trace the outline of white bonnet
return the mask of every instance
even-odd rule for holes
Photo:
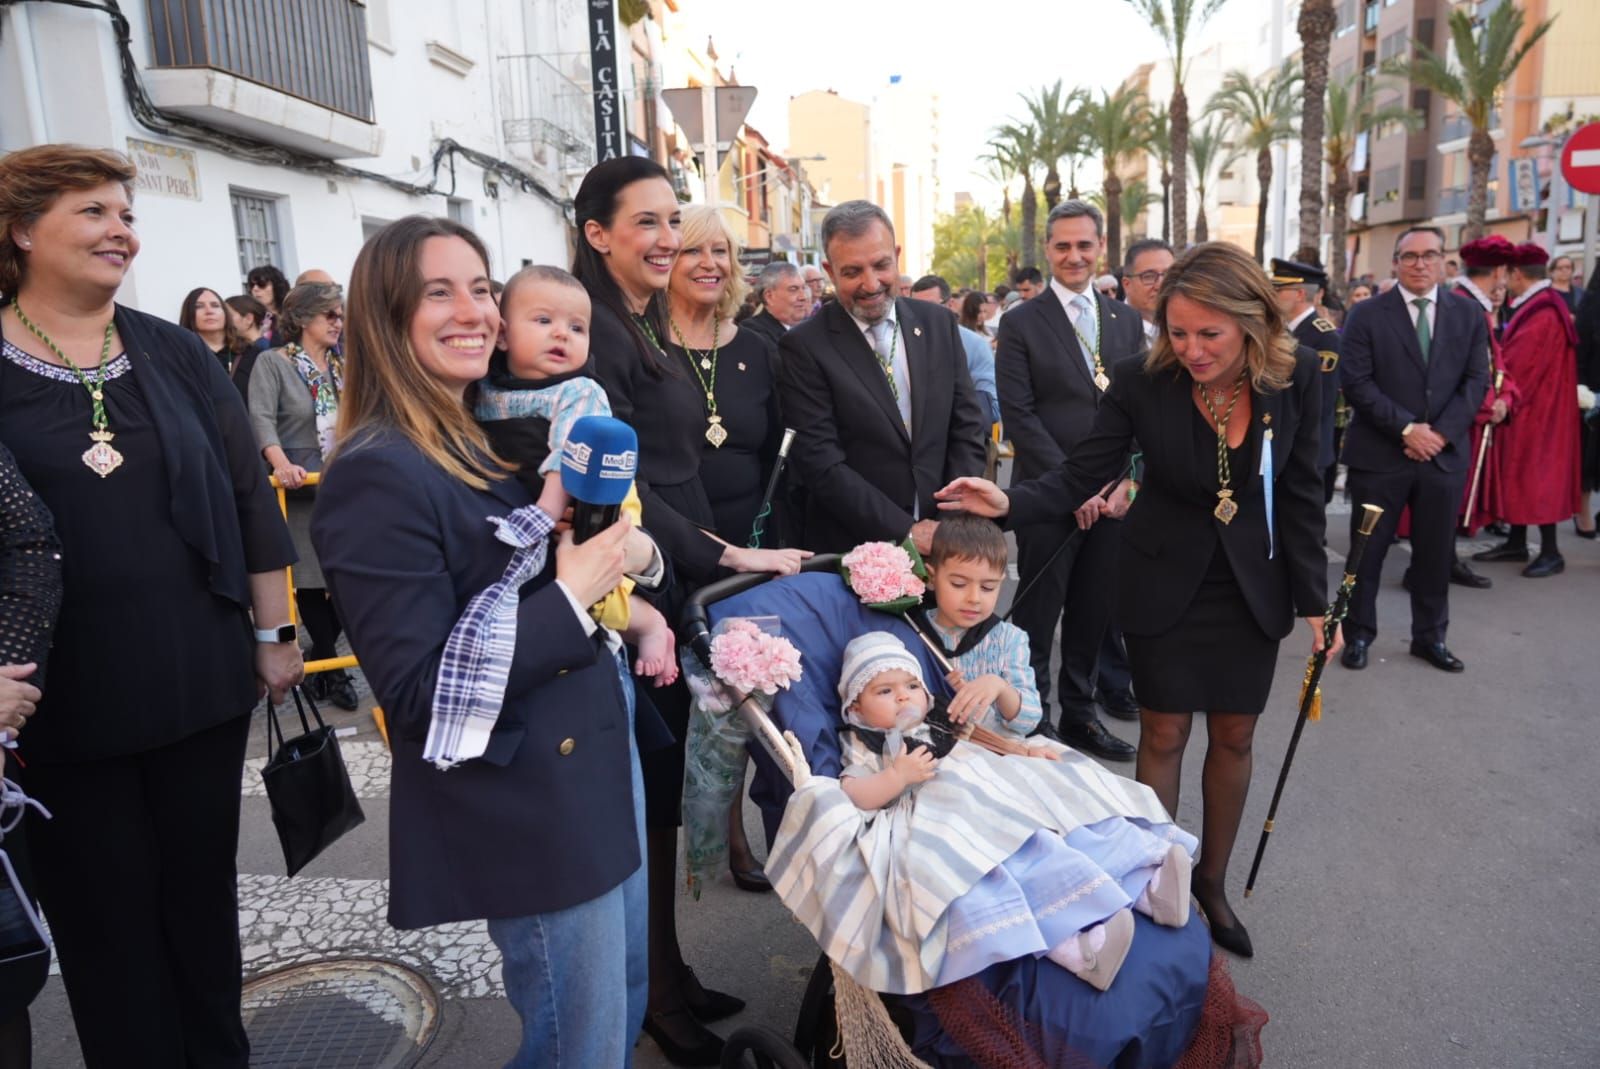
[[[898,638],[888,632],[874,631],[855,637],[845,646],[843,663],[838,690],[842,702],[847,708],[875,676],[893,669],[902,669],[925,683],[920,663]]]

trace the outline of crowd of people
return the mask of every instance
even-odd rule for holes
[[[1180,768],[1195,711],[1208,720],[1194,893],[1219,947],[1249,957],[1254,946],[1228,901],[1226,876],[1251,778],[1253,736],[1286,637],[1322,649],[1327,588],[1324,511],[1341,471],[1351,500],[1384,506],[1345,630],[1327,651],[1365,668],[1385,548],[1401,533],[1411,539],[1412,654],[1451,672],[1464,667],[1445,644],[1448,584],[1489,585],[1455,556],[1455,531],[1505,523],[1503,542],[1478,560],[1528,560],[1527,526],[1542,540],[1524,575],[1559,573],[1556,524],[1595,537],[1586,494],[1596,488],[1600,296],[1574,302],[1570,275],[1536,246],[1482,238],[1458,251],[1467,271],[1448,284],[1443,233],[1412,227],[1395,244],[1393,285],[1355,284],[1339,306],[1319,266],[1278,259],[1268,271],[1234,246],[1137,240],[1107,273],[1104,219],[1091,204],[1067,199],[1048,213],[1043,258],[992,294],[903,275],[893,221],[866,200],[835,205],[821,224],[822,267],[772,262],[747,282],[738,238],[718,211],[682,204],[661,167],[633,156],[596,165],[577,190],[575,260],[497,279],[485,246],[467,226],[419,215],[388,225],[363,246],[348,281],[257,266],[240,296],[198,286],[169,322],[115,303],[138,248],[131,164],[117,153],[49,144],[0,158],[0,501],[6,505],[6,618],[0,621],[0,741],[11,743],[0,806],[38,805],[3,838],[21,897],[43,904],[87,1065],[246,1065],[235,869],[245,740],[259,699],[277,701],[346,636],[390,724],[390,922],[400,929],[486,919],[523,1032],[514,1065],[624,1065],[642,1028],[677,1065],[716,1065],[723,1041],[707,1027],[745,1003],[702,983],[677,935],[675,882],[692,693],[677,670],[672,627],[693,592],[732,573],[795,574],[812,554],[905,539],[934,560],[929,622],[965,665],[951,715],[1134,766],[1152,820],[1178,812]],[[570,529],[559,459],[584,416],[621,419],[638,435],[638,473],[620,521],[581,543]],[[872,636],[839,691],[859,728],[893,725],[898,703],[926,706],[914,663]],[[1137,885],[1055,949],[1068,970],[1104,987],[1132,925],[1117,915],[1156,893],[1156,863],[1189,866],[1152,854]],[[0,962],[0,1062],[27,1064],[27,1005],[43,983],[49,952]],[[934,759],[874,760],[847,794],[863,812],[889,811]],[[771,891],[735,803],[727,812],[731,875],[742,889]],[[1015,627],[993,617],[1007,556],[993,520],[1016,533]],[[355,680],[338,670],[312,676],[313,696],[355,709]],[[767,501],[786,428],[795,436],[778,494]],[[1139,723],[1136,747],[1106,729],[1103,715]],[[994,482],[1001,440],[1015,458],[1009,488]],[[304,649],[286,596],[290,564]]]

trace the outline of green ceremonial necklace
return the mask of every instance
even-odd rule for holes
[[[1235,382],[1226,410],[1219,415],[1211,397],[1209,389],[1198,384],[1202,400],[1215,423],[1218,440],[1217,451],[1218,478],[1219,482],[1218,502],[1213,511],[1214,516],[1226,526],[1236,516],[1239,506],[1232,500],[1231,475],[1227,437],[1228,423],[1239,396],[1244,377],[1242,373]]]
[[[89,394],[92,401],[92,429],[89,435],[94,444],[82,454],[83,463],[103,479],[123,464],[125,458],[110,444],[115,435],[108,430],[108,419],[104,404],[104,387],[114,331],[114,322],[107,322],[96,378],[92,379],[65,354],[62,349],[25,315],[19,304],[13,301],[13,307],[20,322],[51,350],[66,368],[72,371]]]
[[[715,448],[721,448],[730,434],[724,427],[718,411],[715,388],[720,345],[717,340],[720,334],[720,316],[713,316],[713,344],[710,350],[692,350],[687,343],[686,337],[673,318],[669,318],[669,322],[706,397],[708,420],[705,438]]]

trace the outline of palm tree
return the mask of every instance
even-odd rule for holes
[[[1266,219],[1273,172],[1272,148],[1277,143],[1294,136],[1298,101],[1295,92],[1302,76],[1292,60],[1285,60],[1281,67],[1258,81],[1240,69],[1226,73],[1218,91],[1207,104],[1204,114],[1218,114],[1226,117],[1241,130],[1242,149],[1255,153],[1260,192],[1258,200],[1254,253],[1257,262],[1263,262]]]
[[[1390,85],[1381,79],[1370,80],[1362,92],[1353,75],[1342,81],[1329,85],[1326,104],[1325,155],[1329,179],[1327,194],[1332,214],[1330,233],[1329,284],[1335,295],[1343,297],[1348,272],[1346,246],[1349,198],[1353,187],[1351,168],[1361,136],[1394,122],[1415,130],[1425,125],[1425,118],[1403,104],[1399,96],[1380,106],[1373,103],[1374,97]]]
[[[1033,97],[1023,96],[1029,120],[1036,134],[1037,161],[1046,169],[1045,181],[1041,188],[1048,208],[1054,208],[1061,198],[1059,163],[1064,158],[1072,159],[1081,154],[1082,132],[1076,113],[1086,101],[1088,95],[1081,89],[1073,89],[1063,94],[1063,83],[1059,80],[1053,85],[1039,89]]]
[[[1120,199],[1120,216],[1123,229],[1131,235],[1135,232],[1140,216],[1157,200],[1142,177],[1129,181],[1122,191]],[[1091,190],[1085,198],[1097,208],[1109,219],[1105,194],[1103,190]]]
[[[1414,86],[1431,91],[1454,103],[1471,126],[1467,149],[1468,166],[1467,221],[1462,232],[1462,243],[1482,237],[1487,213],[1487,182],[1496,147],[1489,132],[1501,94],[1532,47],[1552,27],[1553,17],[1533,26],[1518,46],[1517,41],[1526,19],[1518,6],[1509,2],[1498,5],[1485,22],[1476,27],[1467,6],[1451,10],[1448,21],[1455,63],[1419,43],[1414,59],[1396,58],[1385,65],[1385,71],[1409,78]]]
[[[1166,46],[1173,73],[1174,87],[1168,110],[1169,117],[1172,166],[1172,243],[1181,250],[1188,242],[1186,211],[1187,207],[1189,118],[1185,82],[1188,71],[1186,50],[1191,34],[1196,34],[1226,0],[1127,0],[1137,12],[1147,20]]]
[[[1090,100],[1082,110],[1083,123],[1091,143],[1098,147],[1102,158],[1103,182],[1106,222],[1107,262],[1114,265],[1121,263],[1121,212],[1120,199],[1124,188],[1117,168],[1129,156],[1145,147],[1148,123],[1148,106],[1143,90],[1123,85],[1114,91],[1101,91],[1099,100]]]
[[[1238,158],[1239,151],[1228,143],[1231,133],[1229,120],[1220,115],[1213,115],[1192,133],[1188,144],[1190,159],[1194,166],[1198,205],[1194,234],[1195,243],[1209,241],[1208,225],[1205,210],[1206,192],[1213,173],[1223,170]]]
[[[990,151],[985,158],[993,161],[994,165],[1022,178],[1023,184],[1021,203],[1020,263],[1022,267],[1033,267],[1037,261],[1037,218],[1038,198],[1033,179],[1039,158],[1037,133],[1030,124],[1009,123],[993,130],[989,144]]]
[[[1162,104],[1150,109],[1147,128],[1148,149],[1157,155],[1160,167],[1161,201],[1163,210],[1161,240],[1171,242],[1171,198],[1172,176],[1170,168],[1171,156],[1171,144],[1168,105]]]
[[[1300,244],[1294,257],[1301,262],[1315,262],[1319,251],[1323,206],[1321,180],[1325,115],[1324,110],[1325,91],[1328,85],[1331,37],[1338,25],[1334,0],[1302,0],[1297,27],[1302,44],[1301,61],[1304,73],[1304,89],[1300,128],[1301,143]]]

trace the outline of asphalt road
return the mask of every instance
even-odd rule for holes
[[[1540,581],[1521,579],[1513,565],[1480,566],[1496,583],[1490,592],[1452,588],[1450,646],[1468,665],[1464,675],[1444,674],[1407,655],[1407,600],[1398,583],[1407,555],[1403,547],[1391,553],[1380,598],[1380,634],[1367,672],[1328,669],[1324,720],[1307,728],[1255,896],[1242,902],[1241,887],[1293,723],[1307,639],[1299,633],[1282,648],[1273,699],[1259,727],[1255,780],[1232,870],[1233,899],[1258,948],[1255,961],[1229,961],[1237,985],[1272,1015],[1263,1037],[1268,1065],[1306,1069],[1385,1067],[1592,1069],[1600,1064],[1600,927],[1600,835],[1593,805],[1600,755],[1597,708],[1600,697],[1600,547],[1573,537],[1564,529],[1565,575]],[[339,718],[359,729],[348,749],[369,820],[293,881],[285,880],[266,804],[247,769],[240,864],[247,973],[339,955],[369,955],[407,962],[429,977],[442,996],[437,1034],[416,1065],[470,1069],[502,1066],[516,1045],[517,1020],[498,992],[498,965],[479,925],[401,936],[382,923],[387,807],[383,750],[364,711]],[[706,984],[742,995],[750,1007],[718,1030],[758,1023],[788,1034],[816,952],[813,942],[772,896],[741,893],[725,877],[680,905],[680,929],[688,957]],[[81,1066],[60,981],[54,977],[34,1008],[36,1066],[58,1069]],[[1186,762],[1180,822],[1198,832],[1198,785],[1204,738],[1198,726]],[[1330,517],[1330,553],[1348,544],[1345,509]],[[650,1040],[642,1039],[636,1064],[667,1065]],[[1111,730],[1135,742],[1137,726],[1110,721]]]

